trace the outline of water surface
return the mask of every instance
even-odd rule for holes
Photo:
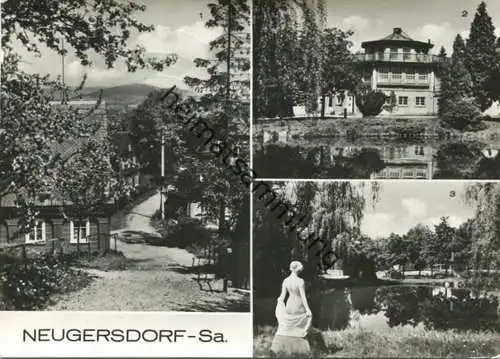
[[[471,141],[443,141],[370,139],[350,140],[346,138],[328,139],[321,138],[296,140],[277,133],[270,133],[256,143],[253,162],[254,169],[260,178],[314,178],[405,179],[500,179],[500,156],[497,149],[500,149],[500,143]]]
[[[500,332],[500,322],[498,312],[498,298],[492,296],[478,295],[466,289],[455,289],[451,292],[445,292],[444,288],[428,286],[406,286],[388,286],[333,289],[319,294],[310,299],[310,303],[313,314],[313,325],[322,330],[339,330],[351,327],[360,327],[380,331],[395,327],[407,327],[411,328],[420,327],[427,330],[444,330],[453,329],[461,331],[469,330],[474,331],[491,331]],[[254,312],[256,325],[276,325],[273,313],[269,312],[269,308],[264,308],[264,300],[260,304],[257,299]]]

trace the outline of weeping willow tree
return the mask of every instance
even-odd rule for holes
[[[280,282],[288,273],[288,266],[291,260],[301,260],[304,264],[304,275],[307,283],[313,285],[319,273],[326,271],[337,259],[344,259],[353,269],[349,273],[365,273],[354,277],[368,278],[367,273],[374,275],[374,262],[370,266],[366,260],[360,261],[359,258],[371,258],[376,246],[372,240],[361,234],[360,229],[365,207],[371,203],[376,205],[380,189],[378,182],[350,182],[346,181],[321,184],[311,182],[277,183],[273,183],[273,190],[294,206],[297,213],[302,214],[301,224],[294,227],[274,218],[263,201],[254,196],[253,217],[253,260],[254,292],[257,297],[269,295],[279,289]]]
[[[332,267],[337,261],[341,260],[354,266],[349,274],[359,277],[361,262],[359,258],[368,258],[367,254],[374,252],[371,240],[361,235],[360,229],[365,207],[370,200],[373,205],[377,201],[380,188],[378,182],[373,182],[369,192],[365,191],[365,182],[355,183],[347,182],[340,182],[326,183],[319,185],[309,183],[298,184],[296,188],[297,202],[303,208],[307,208],[310,214],[308,224],[305,232],[309,238],[317,238],[312,245],[310,241],[297,240],[296,249],[297,255],[307,263],[307,267],[313,272],[309,275],[317,274],[316,269],[323,272]],[[373,276],[375,273],[365,273],[362,277]],[[367,193],[371,194],[367,199]],[[372,270],[375,266],[369,266]]]
[[[473,224],[472,249],[473,253],[471,267],[475,269],[476,275],[479,269],[489,269],[493,266],[497,268],[500,266],[500,183],[489,183],[476,183],[467,185],[465,192],[465,199],[468,204],[475,206],[475,216]]]

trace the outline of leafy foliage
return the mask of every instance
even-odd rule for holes
[[[475,220],[472,228],[473,238],[471,247],[473,256],[471,260],[474,269],[483,268],[490,268],[491,265],[498,267],[500,263],[498,261],[500,250],[500,243],[498,239],[500,232],[500,223],[498,219],[498,215],[500,208],[500,188],[497,183],[476,183],[467,186],[465,198],[469,204],[475,206]]]
[[[322,71],[324,58],[322,50],[324,41],[322,37],[325,20],[325,8],[323,0],[317,1],[312,8],[307,2],[282,0],[276,1],[258,0],[253,2],[253,89],[254,113],[257,117],[261,116],[273,117],[278,116],[285,117],[293,114],[292,106],[296,103],[304,103],[308,111],[316,111],[319,97],[323,87]]]
[[[453,53],[450,60],[450,63],[440,69],[442,73],[442,82],[440,96],[439,114],[442,116],[446,113],[453,110],[457,102],[465,99],[472,103],[473,91],[472,85],[473,86],[471,74],[465,65],[465,61],[466,51],[464,39],[459,35],[457,35],[453,44]]]
[[[127,44],[132,31],[145,32],[150,32],[154,30],[154,26],[143,24],[133,17],[134,13],[144,11],[146,7],[130,1],[103,0],[87,1],[81,0],[47,1],[41,2],[34,0],[20,2],[13,0],[8,0],[2,3],[2,48],[12,49],[11,45],[15,41],[19,41],[26,50],[40,54],[40,43],[63,56],[67,51],[61,44],[62,39],[73,48],[75,55],[85,67],[92,64],[88,54],[92,52],[102,55],[108,68],[112,67],[118,59],[125,59],[129,72],[148,67],[160,71],[177,60],[175,55],[168,55],[165,59],[145,58],[145,49],[139,46],[133,49],[128,48]]]
[[[169,228],[169,232],[166,238],[167,243],[165,244],[181,248],[188,248],[194,245],[203,248],[210,243],[212,236],[212,232],[204,226],[202,222],[198,219],[182,216],[175,224]]]
[[[59,259],[47,254],[40,254],[26,262],[14,257],[3,257],[0,266],[0,283],[3,303],[0,302],[0,306],[4,305],[4,309],[11,310],[25,310],[42,309],[47,303],[52,295],[56,293],[62,293],[78,289],[88,284],[91,279],[83,273],[70,268],[70,262],[63,258]]]
[[[353,92],[360,85],[361,81],[360,71],[357,69],[355,59],[350,50],[352,43],[349,38],[354,33],[350,31],[345,32],[339,29],[334,28],[325,30],[322,34],[322,67],[321,78],[322,116],[324,116],[325,100],[325,95],[332,95],[341,90],[345,100],[347,90]]]
[[[488,91],[487,84],[494,70],[500,66],[498,55],[496,51],[496,44],[497,38],[495,34],[495,28],[491,18],[488,14],[486,8],[486,4],[484,1],[479,4],[473,21],[470,27],[470,33],[469,38],[466,44],[466,54],[465,59],[467,67],[472,76],[474,97],[479,104],[481,111],[485,110],[492,104],[492,93]]]
[[[372,90],[368,88],[363,88],[358,90],[356,94],[356,104],[361,112],[363,117],[374,116],[378,115],[382,110],[383,105],[385,104],[386,98],[385,94],[379,90]]]
[[[64,56],[70,48],[84,66],[90,65],[90,52],[103,57],[107,66],[112,68],[117,60],[124,60],[130,72],[145,67],[160,70],[176,61],[172,54],[163,59],[145,58],[143,48],[130,49],[127,44],[131,31],[148,32],[153,31],[154,27],[145,25],[133,18],[133,14],[146,8],[132,2],[67,0],[46,2],[30,1],[19,2],[9,0],[2,3],[2,46],[4,50],[4,59],[1,70],[1,100],[2,114],[0,129],[0,195],[11,195],[15,197],[21,215],[21,231],[31,225],[37,215],[35,208],[40,195],[54,199],[54,188],[59,187],[66,178],[75,184],[81,173],[73,171],[74,177],[70,179],[64,177],[63,170],[67,172],[70,165],[68,160],[90,136],[94,136],[103,123],[90,120],[102,102],[98,101],[96,106],[85,113],[81,109],[67,105],[66,99],[78,94],[84,85],[85,77],[74,94],[58,79],[53,81],[47,76],[26,73],[18,66],[22,59],[15,51],[13,45],[17,40],[27,50],[43,56],[39,46],[43,46]],[[103,183],[107,183],[111,192],[121,180],[119,171],[106,171],[93,174]],[[104,152],[96,146],[86,148],[95,150],[93,158],[114,158],[106,143]],[[62,94],[62,105],[53,102]],[[103,196],[100,188],[96,196]],[[107,142],[107,138],[100,137],[101,141]],[[64,38],[66,49],[61,45]]]
[[[451,106],[443,112],[442,119],[443,124],[449,127],[462,131],[478,131],[484,129],[485,127],[484,123],[482,122],[481,113],[474,99],[470,98],[468,99],[457,99],[453,102],[453,106]]]

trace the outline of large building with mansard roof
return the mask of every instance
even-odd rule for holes
[[[444,59],[436,55],[431,54],[430,50],[434,47],[430,40],[424,41],[414,40],[399,27],[395,27],[390,35],[377,40],[366,41],[361,44],[363,52],[356,54],[363,76],[363,81],[374,90],[379,90],[385,92],[388,104],[392,90],[396,97],[396,105],[389,114],[385,110],[382,114],[393,115],[437,116],[439,102],[440,80],[437,74],[439,65]],[[344,99],[338,95],[326,100],[326,114],[337,114],[346,108],[349,115],[358,113],[353,96],[348,96]]]

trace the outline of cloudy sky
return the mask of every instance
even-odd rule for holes
[[[389,182],[381,182],[381,188],[379,200],[374,206],[368,201],[361,228],[362,232],[374,238],[388,235],[392,232],[399,234],[404,234],[411,228],[420,223],[432,226],[439,223],[442,216],[449,216],[449,225],[456,227],[470,218],[474,216],[474,208],[464,202],[464,192],[465,184],[457,181],[448,181],[444,182],[436,181],[431,182],[425,181],[398,182],[393,181]]]
[[[467,38],[470,26],[480,0],[326,0],[328,11],[327,27],[338,27],[345,30],[350,29],[356,32],[352,38],[355,50],[360,49],[361,41],[374,40],[389,35],[394,27],[401,27],[408,35],[416,40],[425,41],[429,39],[435,46],[431,51],[437,54],[442,45],[450,55],[453,41],[458,32]],[[498,36],[500,36],[500,0],[486,0],[488,13],[492,19]],[[467,17],[462,16],[463,11],[467,11]]]
[[[153,33],[132,34],[131,45],[140,44],[145,47],[148,52],[157,56],[170,53],[175,53],[179,56],[178,62],[160,73],[153,71],[138,71],[132,74],[127,72],[123,64],[109,71],[97,57],[93,57],[94,66],[90,69],[81,67],[74,56],[68,55],[65,60],[65,72],[66,82],[71,85],[79,84],[84,72],[88,72],[87,86],[113,86],[130,83],[142,83],[165,87],[169,87],[175,84],[179,87],[185,88],[183,81],[184,75],[206,76],[204,70],[195,68],[192,60],[197,57],[210,57],[208,42],[220,35],[220,30],[207,29],[204,24],[208,20],[210,15],[207,5],[211,0],[137,0],[148,7],[144,13],[137,13],[136,18],[147,24],[156,25],[156,29]],[[61,58],[49,50],[42,48],[42,55],[39,59],[20,50],[25,60],[23,64],[25,70],[46,74],[57,75],[61,74]]]

